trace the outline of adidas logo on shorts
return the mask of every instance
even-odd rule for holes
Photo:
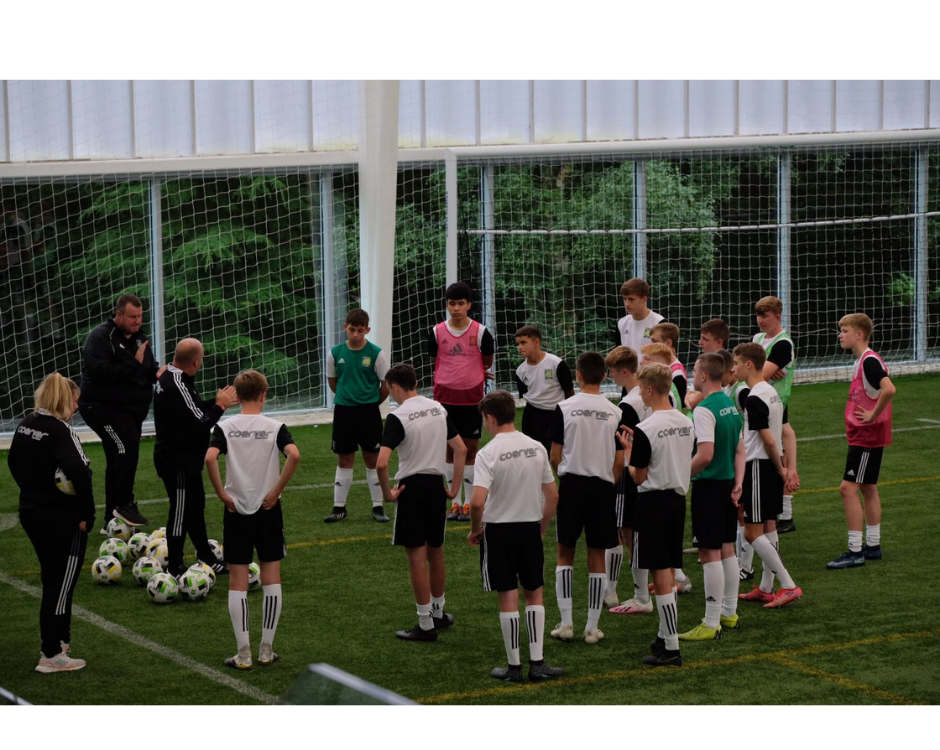
[[[854,470],[850,470],[847,472],[847,476],[856,476]]]

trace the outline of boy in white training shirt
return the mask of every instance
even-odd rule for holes
[[[664,320],[663,316],[650,310],[647,305],[650,292],[650,285],[645,279],[633,278],[623,283],[620,291],[626,313],[625,317],[618,320],[617,326],[619,337],[617,344],[629,347],[639,354],[643,346],[650,343],[650,336],[653,327]]]
[[[205,460],[208,475],[216,494],[225,504],[223,548],[230,573],[229,612],[238,648],[236,655],[225,660],[225,666],[246,670],[252,667],[249,633],[248,567],[257,548],[264,599],[262,635],[257,664],[267,666],[278,660],[278,654],[273,651],[273,643],[282,607],[280,560],[287,556],[280,496],[293,475],[300,460],[300,453],[285,425],[262,414],[268,388],[266,377],[256,370],[246,370],[235,376],[234,385],[241,407],[241,413],[217,423]],[[218,460],[219,453],[226,455],[226,477],[223,487]],[[280,469],[279,452],[287,457]]]
[[[541,443],[548,453],[551,447],[548,437],[548,430],[555,407],[559,403],[575,394],[571,372],[564,360],[555,355],[541,349],[541,333],[535,325],[525,325],[516,332],[515,339],[519,355],[525,359],[514,372],[520,399],[525,397],[526,403],[522,417],[521,432]]]

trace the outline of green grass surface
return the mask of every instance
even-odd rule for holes
[[[796,533],[781,536],[782,559],[805,594],[803,600],[776,612],[742,601],[739,606],[742,626],[717,642],[683,645],[684,668],[654,671],[638,662],[657,630],[657,616],[601,616],[606,639],[596,646],[547,640],[545,659],[568,670],[566,679],[543,685],[504,685],[489,678],[489,669],[505,662],[495,595],[481,592],[477,551],[466,544],[467,524],[449,524],[445,549],[448,570],[447,607],[457,622],[432,645],[395,640],[394,631],[416,622],[404,552],[390,545],[391,527],[371,521],[367,488],[361,483],[352,487],[348,521],[328,526],[321,521],[330,511],[335,458],[329,451],[330,427],[293,428],[303,462],[283,500],[289,554],[283,565],[284,606],[275,646],[282,660],[271,668],[242,673],[221,666],[236,649],[228,614],[225,578],[206,602],[154,606],[128,573],[114,588],[94,585],[88,570],[103,537],[92,535],[74,604],[186,658],[181,664],[78,617],[73,618],[73,649],[89,666],[73,674],[41,675],[33,671],[38,655],[38,599],[0,580],[4,613],[0,620],[0,686],[39,704],[105,704],[111,702],[251,704],[284,694],[309,663],[326,662],[420,702],[439,704],[692,704],[711,703],[892,704],[940,702],[937,665],[940,661],[940,584],[934,573],[936,530],[940,524],[940,430],[921,420],[938,417],[924,406],[934,403],[938,378],[901,378],[894,408],[895,444],[887,450],[880,481],[885,514],[881,529],[885,559],[854,570],[828,571],[824,564],[846,548],[846,532],[839,492],[846,448],[844,438],[799,442],[799,468],[804,488],[795,499]],[[791,402],[791,419],[800,438],[842,434],[846,383],[797,387]],[[37,559],[21,527],[0,531],[0,572],[38,589]],[[692,555],[686,557],[694,591],[678,600],[680,630],[694,626],[704,614],[701,569]],[[152,467],[152,441],[144,442],[137,486],[138,500],[162,499],[166,494]],[[587,605],[587,571],[583,546],[576,557],[574,601],[576,631],[583,627]],[[546,543],[546,631],[559,619],[554,597],[554,543],[551,533]],[[7,471],[0,472],[0,515],[17,512],[17,491]],[[103,503],[104,458],[99,445],[86,447],[95,471],[96,498]],[[160,690],[115,690],[116,681],[125,681],[130,668]],[[211,536],[221,539],[222,504],[210,497],[207,519]],[[254,650],[260,637],[261,595],[249,593]],[[166,524],[167,501],[141,506],[154,528]],[[205,676],[198,664],[247,686],[249,695]],[[356,463],[356,480],[365,478],[362,463]]]

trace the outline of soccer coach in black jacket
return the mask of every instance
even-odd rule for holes
[[[239,402],[233,385],[219,389],[214,399],[202,401],[195,389],[195,375],[202,366],[204,350],[198,339],[187,338],[180,341],[175,349],[173,361],[158,378],[154,398],[154,419],[156,434],[154,457],[155,468],[165,485],[170,503],[166,534],[168,542],[168,572],[176,577],[184,573],[183,554],[186,533],[191,537],[199,560],[211,566],[217,574],[227,573],[227,567],[216,560],[208,542],[205,520],[205,495],[202,473],[212,430],[227,408]]]
[[[139,456],[139,446],[143,422],[150,408],[158,367],[146,336],[142,330],[143,306],[141,299],[134,294],[125,294],[118,299],[114,317],[94,329],[87,339],[82,352],[83,361],[79,405],[84,422],[101,438],[106,458],[104,527],[114,515],[132,526],[145,526],[149,521],[139,512],[134,495],[134,485]]]

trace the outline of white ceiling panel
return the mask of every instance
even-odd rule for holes
[[[457,145],[473,145],[477,143],[477,82],[470,80],[436,81],[428,80],[425,84],[427,146],[431,147]]]
[[[739,84],[739,135],[743,136],[780,134],[784,132],[786,84],[784,80],[741,80]]]
[[[584,87],[582,81],[534,81],[534,124],[533,133],[535,142],[575,142],[583,140],[584,122]]]
[[[72,82],[72,101],[74,158],[79,159],[103,159],[130,158],[134,157],[132,90],[130,81],[83,81],[77,80]]]
[[[689,137],[725,136],[734,135],[735,121],[735,82],[731,80],[717,81],[701,81],[691,80],[689,84]]]
[[[314,150],[354,150],[358,141],[359,127],[359,94],[357,81],[332,81],[320,80],[313,83]]]
[[[861,80],[857,81],[836,81],[836,130],[840,132],[867,131],[879,130],[881,120],[881,81],[875,80]]]
[[[284,153],[306,151],[310,150],[312,137],[312,115],[310,85],[309,81],[254,81],[254,131],[255,151],[259,153]]]
[[[884,130],[916,129],[925,127],[927,121],[926,112],[927,98],[925,80],[910,81],[885,80],[885,109]]]
[[[197,81],[195,88],[196,151],[198,155],[250,154],[254,152],[254,124],[252,120],[252,94],[250,81]]]
[[[631,140],[636,137],[635,126],[636,104],[636,83],[632,81],[587,81],[587,140],[592,141],[621,140]]]
[[[9,131],[10,149],[9,160],[15,162],[54,160],[67,160],[72,158],[71,137],[71,124],[69,106],[69,85],[67,81],[18,81],[12,80],[8,82]]]
[[[190,81],[134,81],[134,112],[137,156],[147,158],[159,158],[183,156],[192,156],[194,152],[194,118],[192,97],[194,84]]]
[[[480,81],[480,92],[481,144],[513,144],[528,143],[530,139],[530,81]]]
[[[833,103],[833,82],[829,80],[791,80],[788,87],[788,133],[825,133],[832,132]]]
[[[639,81],[639,126],[638,139],[666,138],[679,138],[685,136],[685,124],[686,106],[684,81]]]

